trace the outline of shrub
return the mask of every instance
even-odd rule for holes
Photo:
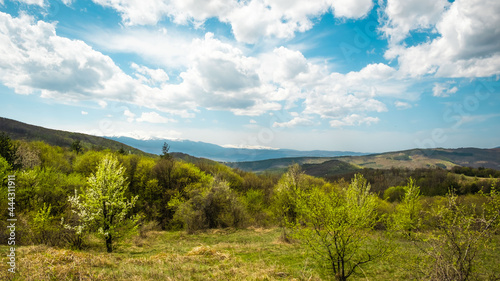
[[[210,189],[206,192],[198,191],[187,201],[179,205],[175,215],[175,218],[183,222],[186,229],[190,234],[198,230],[211,228],[232,227],[241,227],[247,223],[247,214],[244,206],[234,191],[230,189],[227,183],[223,181],[214,181]]]
[[[405,187],[403,186],[391,186],[393,187],[389,187],[384,193],[384,200],[388,201],[389,202],[393,202],[397,201],[399,202],[403,199],[405,192]]]

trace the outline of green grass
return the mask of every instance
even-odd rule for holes
[[[25,246],[17,248],[17,272],[15,277],[8,273],[6,261],[0,264],[0,280],[221,280],[321,280],[314,265],[314,260],[309,257],[307,248],[297,243],[289,244],[280,242],[280,229],[251,228],[244,230],[236,230],[232,229],[216,230],[189,235],[182,231],[168,232],[150,231],[121,245],[111,254],[106,253],[99,241],[91,241],[91,245],[87,250],[79,251],[41,246]],[[352,280],[414,280],[419,276],[415,265],[423,261],[423,257],[412,242],[395,239],[389,243],[390,253],[384,258],[362,266]],[[500,271],[498,262],[500,255],[499,249],[500,237],[496,236],[486,251],[480,252],[478,269],[481,273],[480,280],[486,280],[491,273]],[[0,246],[4,261],[8,247]]]

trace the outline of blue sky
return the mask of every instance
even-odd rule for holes
[[[158,0],[143,1],[127,0],[59,0],[0,0],[0,116],[50,128],[87,133],[102,136],[126,136],[145,139],[152,138],[183,139],[208,142],[231,147],[265,147],[307,150],[347,150],[363,152],[380,152],[414,148],[447,147],[475,147],[488,148],[500,146],[500,2],[495,0],[446,1],[442,0],[320,0],[316,1],[284,0],[208,0],[204,1]]]

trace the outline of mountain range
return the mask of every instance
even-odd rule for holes
[[[375,154],[339,151],[302,151],[286,149],[260,149],[230,148],[208,143],[185,140],[140,140],[124,137],[115,137],[105,138],[85,134],[49,129],[24,123],[14,120],[0,117],[0,132],[5,133],[13,139],[19,139],[29,141],[43,141],[49,144],[69,148],[74,141],[79,140],[84,148],[91,149],[100,149],[123,150],[133,154],[160,154],[164,143],[167,142],[174,157],[185,159],[189,161],[200,161],[200,158],[206,158],[224,163],[228,166],[244,170],[257,172],[273,170],[282,170],[294,163],[300,164],[311,173],[332,173],[350,171],[366,168],[383,169],[389,169],[393,167],[399,167],[412,169],[437,167],[447,169],[457,166],[482,167],[500,170],[500,147],[488,149],[472,148],[466,148],[446,149],[442,148],[426,149],[415,149]]]
[[[170,152],[180,152],[197,157],[206,158],[222,162],[257,161],[271,159],[297,157],[327,157],[350,156],[355,156],[366,155],[366,153],[362,153],[347,151],[326,151],[322,150],[304,151],[285,149],[263,149],[241,148],[224,147],[209,143],[186,140],[168,140],[164,139],[142,140],[126,137],[110,137],[109,139],[117,141],[136,148],[148,153],[157,154],[161,153],[165,141],[170,147]]]

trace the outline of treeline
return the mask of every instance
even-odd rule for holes
[[[377,169],[367,168],[353,172],[336,175],[326,176],[325,179],[332,182],[342,179],[350,179],[357,173],[362,174],[370,183],[372,187],[372,191],[378,193],[381,197],[387,188],[395,186],[404,186],[408,178],[412,178],[416,180],[416,184],[420,186],[422,195],[429,196],[443,196],[447,194],[451,188],[457,195],[474,194],[480,191],[489,193],[493,185],[498,189],[500,188],[500,182],[495,179],[500,177],[500,172],[492,169],[478,168],[473,168],[456,166],[450,171],[440,168],[421,168],[413,169],[403,168]]]
[[[500,171],[489,168],[480,167],[478,168],[466,167],[460,166],[456,166],[451,169],[452,172],[457,174],[461,174],[472,177],[478,177],[487,178],[491,177],[496,178],[500,178]]]

